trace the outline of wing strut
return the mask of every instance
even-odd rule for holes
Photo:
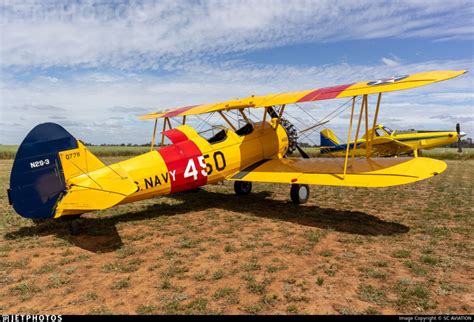
[[[362,119],[362,117],[364,113],[366,104],[368,104],[368,102],[367,95],[364,95],[363,98],[361,105],[358,121],[356,133],[355,138],[353,145],[351,157],[351,161],[353,162],[354,161],[356,148],[359,135],[360,127]],[[350,145],[350,141],[348,141],[349,146]]]
[[[218,111],[218,112],[227,123],[233,130],[235,132],[238,130],[235,127],[229,120],[222,111]]]
[[[348,131],[348,136],[346,150],[344,165],[343,179],[345,179],[347,168],[348,157],[350,142],[352,127],[354,111],[356,96],[354,96],[352,100],[352,107],[351,112],[350,123]]]
[[[374,117],[372,130],[370,134],[370,141],[368,141],[368,146],[367,148],[369,152],[369,156],[368,154],[369,158],[372,152],[372,143],[374,139],[375,132],[375,128],[377,124],[377,122],[379,110],[382,94],[383,93],[379,93],[378,96],[375,114]],[[365,136],[368,137],[368,135]]]
[[[369,132],[368,123],[369,125],[369,117],[368,113],[369,109],[368,104],[368,95],[363,95],[363,99],[361,104],[355,137],[351,147],[351,137],[352,127],[354,115],[354,111],[356,96],[353,97],[352,107],[347,141],[345,158],[344,165],[344,179],[346,174],[348,165],[349,151],[351,149],[351,162],[350,167],[354,161],[358,138],[363,117],[365,113],[365,123],[366,133],[365,137],[366,159],[369,159],[372,153],[372,143],[374,139],[375,129],[377,122],[379,111],[382,93],[379,92],[377,102],[376,109],[373,121],[373,126],[370,133]]]
[[[156,133],[157,124],[158,118],[156,118],[154,124],[154,129],[152,138],[151,143],[150,151],[153,151],[154,144]]]

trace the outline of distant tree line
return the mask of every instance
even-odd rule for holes
[[[124,147],[144,147],[148,146],[148,148],[151,144],[151,142],[147,143],[141,144],[134,144],[130,143],[124,144],[126,143],[114,144],[108,144],[104,143],[100,144],[84,143],[82,143],[86,146],[106,146],[119,147],[117,146]]]
[[[94,144],[90,143],[83,143],[84,145],[89,146],[107,146],[118,147],[116,146],[123,147],[148,147],[151,145],[151,141],[147,143],[141,144],[124,143],[118,144],[109,144],[103,143],[99,145]],[[461,144],[463,148],[474,148],[473,142],[472,138],[461,139]],[[304,148],[318,147],[320,146],[316,144],[312,145],[310,143],[304,142],[300,142],[299,145]],[[449,147],[457,148],[457,141],[456,143],[450,144]]]
[[[474,146],[472,140],[472,138],[461,139],[461,146],[464,148],[473,148]],[[458,147],[457,142],[450,145],[448,146],[451,147]]]

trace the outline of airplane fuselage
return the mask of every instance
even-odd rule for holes
[[[223,130],[227,133],[219,142],[211,143],[188,126],[181,126],[167,132],[167,136],[175,143],[141,155],[119,162],[118,166],[125,170],[138,187],[138,191],[124,199],[121,203],[126,203],[162,195],[190,190],[208,184],[217,183],[259,161],[284,156],[288,147],[288,138],[284,129],[280,125],[275,129],[271,123],[266,122],[264,127],[261,123],[256,123],[252,132],[245,135],[239,135],[229,129]]]
[[[385,138],[397,141],[403,144],[403,148],[396,151],[389,150],[382,152],[380,156],[388,156],[409,154],[422,149],[430,149],[455,143],[458,139],[458,133],[454,131],[390,131],[381,125],[375,126],[376,134],[373,140],[380,140]],[[340,157],[345,155],[347,144],[337,144],[339,145],[325,147],[321,149],[321,153],[333,157],[337,156]],[[356,147],[355,156],[365,156],[366,154],[365,145],[367,141],[367,134],[364,134],[361,139],[356,142],[352,141],[349,146],[351,150],[355,145]],[[370,129],[368,133],[369,137],[372,133],[373,129]]]

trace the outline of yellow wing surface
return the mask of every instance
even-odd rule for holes
[[[419,73],[408,75],[398,76],[375,80],[308,90],[283,93],[277,93],[261,96],[251,96],[246,98],[208,104],[186,106],[170,109],[165,111],[148,114],[141,117],[143,119],[153,119],[157,118],[181,116],[201,114],[224,110],[238,109],[250,107],[255,108],[278,105],[308,102],[313,101],[342,98],[370,94],[396,91],[419,87],[446,80],[456,77],[465,73],[465,69],[458,71],[435,71]]]
[[[391,158],[356,159],[350,162],[345,178],[343,174],[344,164],[344,158],[285,159],[279,159],[265,160],[247,168],[233,176],[230,180],[276,183],[325,185],[338,186],[373,187],[383,187],[406,184],[429,178],[444,171],[448,167],[444,161],[420,157],[418,158]]]
[[[376,137],[371,143],[371,149],[373,155],[383,156],[396,155],[406,153],[414,149],[413,147],[390,137]],[[367,145],[366,142],[362,142],[357,148],[365,149]]]

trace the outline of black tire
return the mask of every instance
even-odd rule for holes
[[[242,181],[235,181],[234,184],[234,189],[235,193],[239,196],[246,195],[250,194],[252,189],[252,182]]]
[[[302,204],[306,203],[309,198],[310,190],[309,186],[305,184],[302,185],[298,184],[292,184],[291,186],[290,195],[292,202],[296,204]]]

